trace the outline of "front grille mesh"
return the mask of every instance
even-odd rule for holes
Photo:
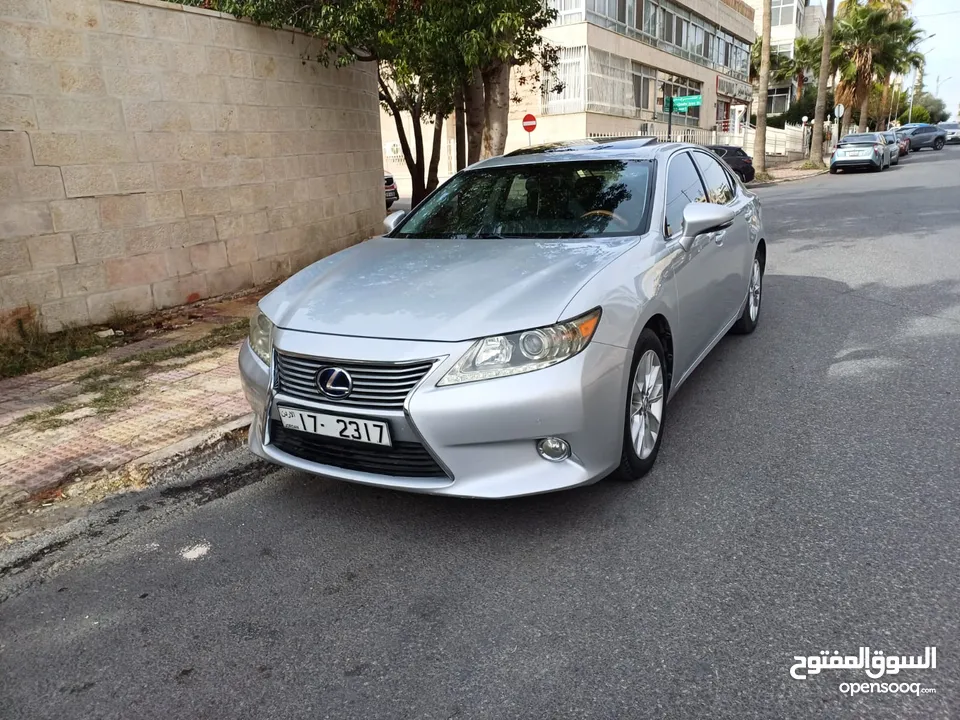
[[[432,360],[398,363],[368,363],[296,356],[277,352],[277,390],[292,397],[318,402],[329,403],[334,402],[339,405],[377,409],[402,409],[405,399],[433,366]],[[321,369],[332,366],[347,370],[353,381],[353,390],[347,398],[334,401],[319,392],[316,381],[317,374]]]
[[[397,477],[442,478],[448,477],[422,444],[415,442],[394,442],[392,447],[381,446],[364,443],[346,441],[287,429],[278,421],[272,421],[270,429],[272,444],[282,451],[309,462],[361,472]]]

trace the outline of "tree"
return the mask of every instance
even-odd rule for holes
[[[757,120],[755,133],[754,152],[754,165],[757,173],[765,173],[767,111],[768,90],[770,75],[770,47],[771,25],[771,0],[763,0],[763,17],[761,43],[761,53],[759,73]]]
[[[825,120],[827,95],[827,84],[832,71],[831,54],[834,19],[834,0],[826,0],[825,21],[822,33],[820,67],[817,92],[817,99],[812,133],[811,162],[818,167],[823,167],[822,149],[824,136],[823,125]]]
[[[924,107],[915,105],[912,110],[912,117],[909,111],[905,111],[898,119],[901,125],[909,122],[920,123],[927,123],[931,122],[931,117],[929,111]]]
[[[777,82],[795,81],[797,86],[796,96],[797,100],[802,97],[808,69],[818,72],[821,56],[821,38],[798,37],[795,41],[792,57],[777,54],[778,62],[774,63],[771,57],[771,75]]]
[[[928,114],[931,122],[942,122],[947,120],[950,114],[946,110],[946,104],[942,99],[935,97],[932,93],[926,92],[922,92],[915,98],[914,113],[915,117],[919,106],[924,108]]]

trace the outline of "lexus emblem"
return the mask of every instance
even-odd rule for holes
[[[353,382],[351,377],[347,371],[341,368],[333,367],[321,368],[317,375],[317,386],[321,394],[333,400],[340,400],[346,398],[352,392],[353,386]]]

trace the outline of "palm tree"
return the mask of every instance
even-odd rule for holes
[[[828,80],[832,73],[831,53],[832,49],[834,18],[834,0],[826,0],[825,21],[821,37],[821,53],[819,66],[818,91],[815,109],[811,148],[811,162],[818,167],[823,167],[823,161],[822,152],[824,136],[823,127],[826,111],[827,88]]]
[[[836,28],[837,44],[842,53],[841,80],[837,88],[837,101],[852,107],[860,106],[859,132],[866,131],[870,92],[878,72],[884,69],[883,63],[892,64],[897,48],[913,28],[913,20],[894,20],[887,9],[868,5],[852,4],[840,18]],[[849,114],[844,114],[844,131],[849,124]]]
[[[773,78],[779,82],[790,80],[795,81],[797,85],[796,95],[798,99],[802,97],[808,69],[819,72],[822,38],[799,37],[795,40],[793,58],[777,54],[778,61],[774,63],[771,57],[771,73]]]
[[[766,108],[770,75],[770,61],[771,13],[772,15],[771,0],[763,0],[762,19],[761,52],[758,83],[758,98],[757,117],[754,146],[754,164],[757,175],[765,174],[766,138],[766,129],[767,125]]]

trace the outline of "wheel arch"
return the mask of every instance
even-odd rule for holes
[[[670,324],[665,315],[660,313],[656,313],[647,320],[642,329],[651,329],[657,336],[663,347],[665,358],[665,375],[667,394],[672,386],[674,363],[674,356],[673,333]]]

